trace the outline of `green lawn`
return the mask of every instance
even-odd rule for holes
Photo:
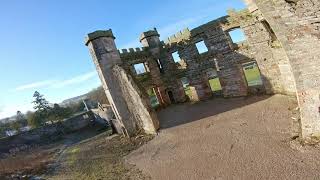
[[[216,79],[210,79],[209,82],[211,89],[214,93],[214,91],[218,91],[222,90],[221,84],[220,83],[219,78],[214,78]],[[191,98],[191,91],[189,86],[185,88],[185,92],[188,97]]]
[[[252,66],[250,67],[244,67],[244,71],[248,84],[248,86],[251,86],[262,85],[262,81],[261,79],[260,72],[257,66]]]
[[[215,91],[219,91],[222,90],[221,84],[220,83],[219,78],[213,78],[215,79],[210,79],[209,81],[210,87],[213,92]]]

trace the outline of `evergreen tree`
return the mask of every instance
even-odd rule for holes
[[[28,124],[33,127],[37,127],[41,126],[47,121],[49,116],[50,110],[49,102],[37,91],[34,92],[33,97],[36,99],[32,102],[34,105],[34,109],[36,110],[33,115],[30,116],[30,118],[28,118]]]
[[[37,111],[46,111],[50,108],[49,106],[49,102],[37,91],[36,90],[33,96],[36,99],[33,101],[34,107],[34,109]]]

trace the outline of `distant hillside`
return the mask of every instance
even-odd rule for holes
[[[88,99],[94,102],[98,102],[102,104],[109,104],[109,103],[106,96],[104,91],[102,87],[98,87],[85,94],[75,97],[68,99],[65,100],[60,103],[61,106],[65,106],[69,104],[73,104],[78,103],[86,99]]]
[[[77,103],[86,99],[88,99],[88,93],[85,94],[71,98],[65,100],[60,103],[61,106],[65,106],[69,104],[73,104]]]

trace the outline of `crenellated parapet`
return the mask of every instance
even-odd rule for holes
[[[177,43],[177,44],[181,42],[185,42],[191,39],[191,33],[189,29],[187,28],[186,28],[171,36],[167,39],[165,40],[165,44],[169,45]]]
[[[144,47],[137,47],[135,48],[121,49],[118,50],[120,54],[127,54],[140,52],[145,51],[148,49]]]
[[[141,48],[139,47],[135,48],[124,49],[118,50],[121,58],[124,63],[127,64],[133,64],[142,62],[146,59],[150,57],[151,57],[150,52],[149,53],[148,48],[144,47]]]

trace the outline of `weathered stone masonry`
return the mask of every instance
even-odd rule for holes
[[[142,129],[147,133],[155,134],[159,125],[155,112],[147,101],[146,103],[146,94],[138,88],[131,76],[125,72],[121,66],[122,62],[114,41],[115,37],[113,35],[111,30],[107,31],[97,31],[88,35],[86,39],[86,45],[88,45],[98,72],[108,99],[114,112],[118,123],[115,127],[120,127],[121,129],[118,128],[117,131],[124,134],[131,135]]]
[[[319,79],[320,75],[319,67],[320,59],[320,1],[316,0],[256,0],[252,1],[248,0],[249,7],[251,12],[259,12],[270,25],[284,50],[288,58],[289,65],[291,68],[295,85],[295,90],[300,108],[301,116],[300,126],[301,130],[301,136],[307,141],[319,140],[320,132],[320,83]]]
[[[197,101],[204,100],[220,94],[225,97],[245,96],[250,93],[263,92],[270,94],[278,93],[297,96],[301,111],[300,136],[307,140],[313,137],[318,137],[320,132],[319,117],[320,106],[319,87],[319,69],[317,65],[320,57],[319,52],[319,2],[315,0],[286,1],[282,0],[247,0],[248,8],[238,12],[231,10],[228,15],[209,22],[191,30],[187,29],[181,31],[164,41],[160,41],[160,36],[156,29],[144,32],[140,37],[140,41],[143,47],[117,50],[111,30],[103,31],[97,31],[88,35],[86,42],[92,55],[107,95],[122,131],[130,135],[141,129],[148,133],[155,133],[159,126],[155,113],[145,92],[152,90],[156,95],[161,107],[165,107],[173,103],[185,102],[187,98],[181,79],[187,79],[190,86],[190,101]],[[255,62],[259,68],[263,85],[249,86],[244,75],[243,63]],[[234,44],[228,32],[237,28],[241,28],[246,36],[246,41]],[[209,80],[214,77],[219,79],[222,88],[221,92],[217,93],[210,89]],[[203,41],[207,48],[206,52],[200,53],[195,44]],[[141,73],[136,72],[135,65],[141,63],[145,68],[145,72]],[[172,53],[178,52],[181,61],[175,63]]]

